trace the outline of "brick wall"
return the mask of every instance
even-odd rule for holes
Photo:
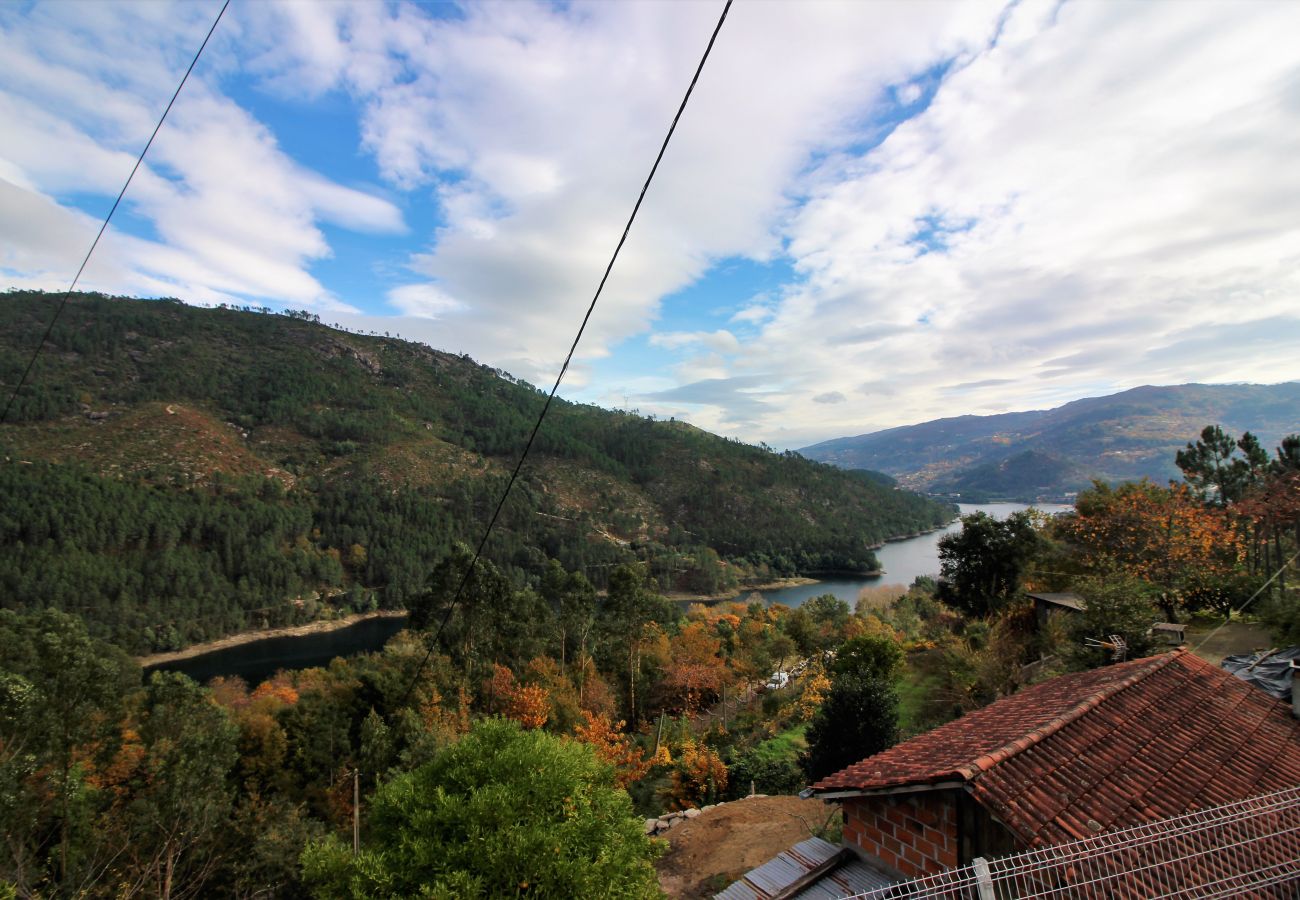
[[[858,848],[908,877],[915,877],[958,865],[958,821],[956,797],[953,791],[845,799],[842,804],[845,820],[843,836],[844,843]]]

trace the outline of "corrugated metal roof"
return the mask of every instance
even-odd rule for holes
[[[715,896],[715,900],[769,900],[821,865],[840,855],[842,848],[819,838],[812,838],[793,847],[753,870]],[[800,900],[834,900],[870,890],[885,887],[894,882],[884,874],[859,858],[850,856],[794,896]]]

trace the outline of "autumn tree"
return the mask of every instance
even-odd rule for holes
[[[538,729],[545,725],[549,715],[549,699],[544,688],[536,685],[520,684],[509,669],[500,665],[494,665],[494,673],[487,686],[487,692],[496,710],[507,718],[517,722],[526,729]]]
[[[613,723],[607,715],[584,712],[582,721],[575,728],[574,735],[575,739],[591,747],[598,758],[614,767],[616,786],[625,788],[644,777],[651,767],[650,761],[646,759],[644,750],[636,745],[633,739],[623,731],[625,724],[622,720]]]
[[[1097,569],[1113,568],[1160,588],[1159,602],[1168,620],[1175,621],[1176,607],[1184,602],[1184,593],[1197,579],[1229,575],[1244,557],[1244,549],[1231,519],[1222,510],[1203,506],[1186,485],[1157,486],[1145,480],[1125,483],[1114,489],[1100,483],[1077,497],[1075,514],[1063,524],[1067,536],[1079,549],[1086,564]]]
[[[671,803],[679,809],[703,806],[717,801],[726,789],[728,782],[728,770],[717,751],[687,735],[674,757],[674,767],[670,775],[671,781],[669,796]]]
[[[707,622],[689,622],[675,635],[670,638],[671,661],[665,672],[662,686],[675,704],[689,713],[696,712],[704,702],[714,700],[729,677],[724,660],[720,657],[721,643]]]

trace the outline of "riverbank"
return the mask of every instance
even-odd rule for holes
[[[778,590],[818,583],[818,579],[800,576],[795,576],[772,581],[744,585],[725,593],[709,595],[692,594],[683,592],[668,592],[662,595],[668,600],[677,603],[716,603],[733,601],[756,591]]]
[[[367,620],[389,618],[400,618],[409,615],[405,610],[382,610],[372,612],[356,614],[328,620],[320,620],[300,625],[242,632],[212,641],[193,645],[182,650],[157,653],[134,658],[143,669],[195,658],[211,652],[227,649],[272,638],[295,637],[326,633],[350,627]]]

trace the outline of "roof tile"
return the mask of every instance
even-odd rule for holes
[[[961,780],[978,800],[1027,844],[1040,845],[1078,838],[1091,819],[1107,827],[1128,825],[1300,784],[1300,727],[1287,704],[1180,649],[1167,654],[1059,677],[1025,690],[855,764],[814,784],[815,792],[872,791]]]

